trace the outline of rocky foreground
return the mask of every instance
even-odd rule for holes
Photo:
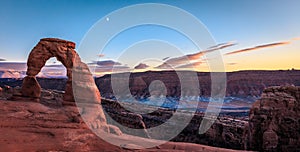
[[[0,151],[131,151],[132,149],[141,149],[139,145],[126,144],[115,146],[108,143],[97,136],[90,130],[87,127],[80,119],[76,107],[68,106],[63,107],[58,103],[49,103],[43,100],[40,104],[29,100],[24,99],[20,101],[0,100]],[[164,144],[150,149],[135,150],[138,151],[222,151],[227,152],[232,150],[196,144],[177,142],[168,142]],[[132,140],[143,142],[157,142],[156,140],[141,138],[123,134],[124,135],[118,136],[111,135],[116,144],[120,140],[129,142]]]
[[[172,151],[176,150],[191,151],[232,151],[228,149],[268,151],[300,151],[300,87],[288,86],[281,87],[272,87],[265,89],[260,100],[256,101],[250,111],[249,121],[246,119],[237,119],[220,116],[210,129],[204,134],[198,135],[199,127],[204,115],[200,113],[195,114],[189,125],[176,137],[172,139],[173,142],[169,142],[163,145],[150,149],[145,149],[140,151]],[[13,95],[18,95],[20,88],[4,88],[1,92],[2,99],[0,101],[0,135],[0,147],[1,151],[89,151],[123,151],[132,148],[140,149],[139,145],[124,145],[114,146],[106,142],[99,138],[89,130],[80,117],[76,107],[70,106],[62,106],[62,92],[51,91],[43,90],[40,103]],[[122,125],[131,128],[144,129],[145,138],[156,134],[148,131],[146,129],[162,124],[172,116],[174,111],[166,109],[160,109],[150,113],[141,115],[133,113],[123,108],[119,102],[103,99],[102,104],[104,109],[114,120]],[[132,133],[125,129],[122,136],[113,136],[115,141],[122,140],[134,140],[156,142],[156,140],[127,135]],[[142,108],[140,104],[130,104],[131,108]],[[167,135],[168,131],[158,133]],[[224,147],[230,149],[216,148],[216,147]],[[210,145],[215,147],[203,146],[205,145]]]

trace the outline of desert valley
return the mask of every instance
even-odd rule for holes
[[[192,0],[188,1],[180,0],[132,0],[128,1],[120,0],[101,1],[67,0],[0,0],[0,152],[103,152],[143,151],[156,152],[227,152],[252,151],[273,152],[300,152],[300,64],[299,60],[300,42],[300,0],[280,0],[266,1],[256,0],[246,1],[234,0],[226,1],[214,0],[206,1]]]

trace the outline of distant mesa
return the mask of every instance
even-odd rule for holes
[[[138,64],[138,65],[133,68],[135,69],[145,69],[150,67],[146,64],[142,63]]]

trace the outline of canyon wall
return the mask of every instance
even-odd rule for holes
[[[249,100],[255,101],[259,97],[260,97],[264,89],[271,86],[277,86],[289,84],[292,84],[296,86],[300,86],[300,71],[296,70],[289,70],[285,71],[249,71],[227,72],[227,81],[226,96],[232,96],[236,97],[249,98]],[[174,71],[159,71],[161,72],[147,71],[149,72],[137,73],[131,73],[129,80],[129,85],[131,93],[134,97],[148,97],[149,95],[148,87],[154,80],[158,80],[162,81],[165,85],[167,89],[167,96],[176,97],[180,97],[181,93],[182,95],[186,94],[181,92],[181,87],[179,79],[177,75]],[[199,96],[209,97],[211,92],[211,82],[210,73],[206,72],[197,72],[199,83],[200,89]],[[100,91],[102,96],[109,98],[113,96],[113,92],[111,86],[111,75],[107,75],[95,79],[96,83]],[[141,81],[147,85],[141,85],[136,82],[141,82]],[[187,73],[189,71],[184,71]]]
[[[249,71],[227,72],[227,81],[226,96],[232,96],[237,97],[246,98],[253,101],[260,97],[264,89],[271,86],[279,86],[289,84],[300,86],[300,70],[286,70],[284,71],[281,70],[277,71]],[[168,96],[174,96],[178,97],[181,93],[180,83],[178,77],[174,71],[147,71],[149,72],[135,73],[131,73],[129,80],[130,91],[133,96],[138,97],[149,96],[148,86],[152,81],[156,80],[160,80],[165,83],[166,89],[167,87]],[[67,81],[66,79],[48,78],[36,78],[43,89],[47,89],[58,90],[63,91],[65,87]],[[113,97],[113,92],[111,86],[111,75],[106,75],[102,77],[95,78],[96,85],[97,85],[103,97],[108,98]],[[206,72],[197,72],[199,81],[200,89],[199,96],[210,96],[210,89],[211,84],[210,77],[210,73]],[[22,85],[22,79],[0,79],[0,87],[4,87],[6,85],[14,87]],[[147,85],[141,85],[136,82],[142,82]]]

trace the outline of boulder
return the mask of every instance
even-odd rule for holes
[[[28,97],[39,98],[41,94],[41,88],[38,82],[37,81],[35,76],[26,76],[23,80],[22,95],[26,97]]]

